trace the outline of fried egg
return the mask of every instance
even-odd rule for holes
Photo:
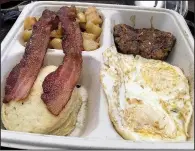
[[[133,55],[127,55],[118,53],[115,47],[111,47],[103,53],[104,64],[103,65],[100,72],[100,78],[108,103],[109,116],[116,130],[124,139],[133,140],[160,141],[160,140],[175,141],[183,141],[187,140],[190,121],[193,111],[191,99],[189,92],[189,85],[187,79],[180,68],[159,60],[146,59],[138,55],[134,57]]]

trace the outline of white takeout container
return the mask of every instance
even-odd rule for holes
[[[30,4],[25,7],[12,28],[7,35],[1,45],[1,95],[3,98],[5,80],[8,74],[11,70],[19,61],[23,54],[25,49],[21,41],[21,34],[23,30],[23,21],[28,16],[40,16],[42,12],[46,8],[51,10],[58,11],[60,7],[74,5],[81,8],[86,8],[89,6],[95,6],[101,14],[104,20],[103,27],[103,31],[101,35],[101,45],[99,49],[90,52],[84,51],[83,54],[83,70],[80,83],[87,88],[89,96],[88,101],[87,121],[84,132],[78,137],[54,136],[10,131],[3,128],[1,130],[1,146],[31,149],[40,148],[55,148],[100,149],[193,149],[194,145],[193,140],[185,142],[136,142],[124,140],[122,138],[114,129],[111,123],[108,115],[107,102],[99,81],[99,72],[102,62],[102,52],[111,46],[114,45],[112,31],[115,24],[123,23],[133,25],[133,23],[130,18],[135,15],[135,28],[151,28],[151,17],[153,27],[161,30],[170,32],[176,36],[177,41],[175,46],[168,59],[168,62],[181,68],[189,79],[191,86],[194,86],[194,40],[185,21],[182,16],[175,12],[170,10],[162,9],[137,7],[133,6],[88,3],[70,2],[58,2],[47,1],[43,2],[35,2]],[[48,49],[45,59],[45,65],[60,65],[64,55],[62,50]],[[191,87],[192,97],[195,89]]]

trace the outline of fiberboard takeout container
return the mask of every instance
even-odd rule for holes
[[[190,85],[193,86],[194,76],[194,40],[184,19],[177,13],[173,11],[164,9],[146,8],[132,6],[101,4],[70,2],[46,2],[35,2],[26,6],[10,31],[4,40],[1,44],[1,90],[2,90],[1,94],[2,98],[4,94],[4,85],[6,77],[16,63],[18,63],[24,52],[24,47],[21,41],[21,34],[23,30],[23,21],[28,16],[40,16],[43,10],[47,8],[56,11],[63,6],[69,6],[73,4],[77,7],[86,8],[89,6],[95,6],[102,15],[104,22],[102,27],[103,29],[101,36],[101,46],[97,50],[88,52],[87,51],[83,52],[83,67],[82,76],[80,82],[87,90],[89,95],[88,100],[87,120],[85,124],[85,128],[79,137],[75,137],[57,136],[37,134],[18,132],[10,131],[3,128],[1,130],[1,140],[2,146],[21,148],[72,148],[117,149],[169,149],[192,149],[194,145],[193,140],[190,140],[186,142],[136,142],[123,140],[114,129],[111,123],[108,115],[107,102],[99,81],[99,72],[102,62],[102,52],[111,46],[114,45],[112,32],[114,24],[125,23],[131,25],[135,24],[135,28],[150,28],[152,23],[154,28],[170,32],[176,36],[177,41],[173,51],[169,54],[168,62],[181,68],[190,81]],[[63,58],[64,53],[60,50],[48,49],[44,63],[46,65],[59,65]],[[195,89],[191,87],[192,97]],[[131,21],[133,17],[135,20]]]

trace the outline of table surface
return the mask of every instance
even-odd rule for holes
[[[2,41],[14,23],[17,18],[17,16],[20,14],[17,12],[13,14],[15,15],[15,16],[9,20],[8,20],[1,25],[0,36],[0,41]],[[130,2],[126,0],[109,0],[111,1],[105,0],[77,0],[76,1],[89,2],[106,3],[115,4],[132,5],[133,5],[133,2]],[[189,1],[188,6],[188,11],[189,9],[187,16],[184,18],[192,22],[194,22],[194,1]],[[5,3],[1,5],[1,8],[7,8],[12,7],[19,3],[19,2],[23,2],[21,1],[14,1],[6,3]],[[13,148],[2,147],[1,145],[1,149],[6,150],[13,149],[11,150],[15,149]],[[189,27],[194,37],[194,28],[190,26]],[[66,0],[69,1],[75,1],[75,0]]]

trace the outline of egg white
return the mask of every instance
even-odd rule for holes
[[[100,74],[101,82],[108,101],[110,119],[113,123],[116,130],[123,138],[133,140],[146,140],[157,141],[161,140],[178,141],[187,140],[189,123],[193,112],[190,98],[188,81],[180,69],[167,63],[150,59],[145,59],[140,56],[126,55],[117,53],[115,47],[112,47],[104,52],[103,55],[105,63],[102,68]],[[164,81],[160,81],[165,88],[157,91],[147,83],[142,74],[145,68],[146,64],[151,66],[155,64],[159,67],[159,71],[162,67],[162,73],[166,76],[157,75],[157,78],[164,79]],[[170,84],[173,80],[171,71],[175,71],[173,76],[177,76],[177,80],[175,85]],[[138,103],[129,103],[128,100],[137,100]],[[166,80],[169,80],[166,88]],[[185,113],[185,117],[181,115]],[[153,124],[157,122],[157,126]],[[170,111],[174,109],[176,111]],[[161,73],[157,71],[156,73]]]

